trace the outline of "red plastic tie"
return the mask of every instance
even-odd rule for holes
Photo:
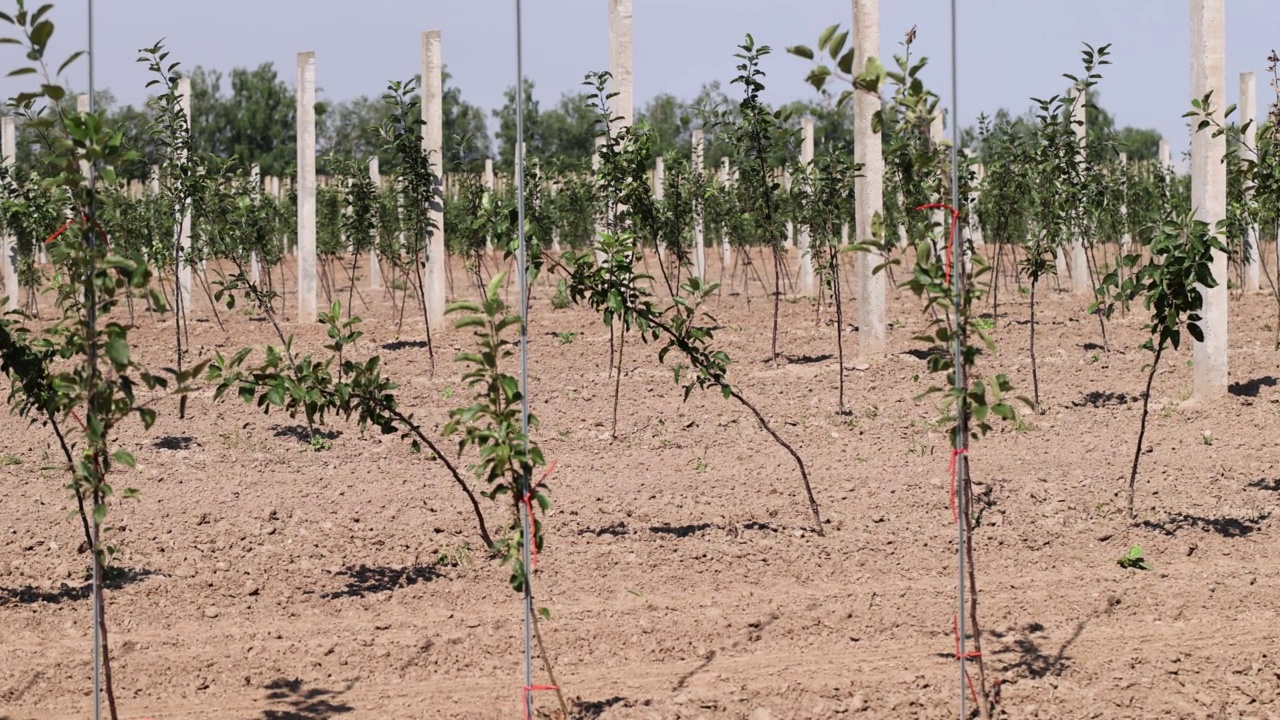
[[[49,237],[44,242],[44,244],[49,244],[63,234],[74,223],[74,219],[70,219]],[[109,245],[110,241],[100,223],[95,220],[94,224],[101,233],[105,242]],[[87,221],[89,219],[87,215],[83,218]]]
[[[953,615],[953,632],[955,639],[955,658],[960,661],[981,657],[981,653],[974,651],[966,652],[962,653],[960,649],[960,640],[958,628],[958,621],[957,617]],[[972,679],[966,670],[965,677],[975,703],[977,702],[976,690],[973,683]]]
[[[958,211],[948,204],[942,203],[936,203],[918,206],[916,210],[944,209],[948,210],[952,216],[952,221],[949,233],[949,237],[945,255],[945,275],[947,284],[951,285],[952,263],[952,255],[955,242],[955,234],[958,223]]]
[[[530,522],[530,528],[534,538],[530,546],[531,554],[531,565],[536,568],[537,562],[537,543],[536,538],[537,534],[535,517],[533,509],[532,498],[532,492],[527,492],[523,499],[528,515]],[[558,462],[558,459],[552,462],[538,483],[540,486],[554,470]]]
[[[559,686],[541,685],[535,685],[531,686],[526,686],[522,688],[522,695],[521,703],[524,710],[524,714],[525,720],[531,720],[529,712],[529,706],[528,696],[530,692],[543,691],[555,691],[559,690]]]
[[[59,237],[62,234],[71,226],[74,220],[70,219],[49,237],[45,240],[44,244],[48,244]]]

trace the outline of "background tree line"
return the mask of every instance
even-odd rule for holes
[[[192,70],[192,128],[197,149],[249,165],[257,163],[266,175],[289,176],[296,162],[294,92],[270,62],[254,68],[236,68],[227,73],[198,66]],[[594,148],[595,120],[586,92],[564,93],[555,104],[545,108],[535,97],[536,82],[525,80],[526,147],[530,157],[554,173],[589,169]],[[504,105],[490,113],[495,125],[492,135],[484,110],[466,101],[445,70],[443,103],[446,170],[479,171],[485,157],[493,157],[498,171],[511,173],[514,161],[515,131],[515,87],[507,88]],[[377,132],[387,112],[380,93],[339,101],[321,99],[317,104],[317,153],[320,172],[326,172],[325,156],[334,155],[358,159],[378,156],[384,172],[395,173],[395,161]],[[729,101],[719,82],[710,82],[690,101],[664,92],[637,109],[636,120],[654,128],[655,156],[673,150],[690,153],[693,132],[707,112],[718,110],[732,113],[736,105]],[[120,105],[109,89],[97,92],[96,106],[107,112],[110,125],[122,131],[126,145],[140,156],[118,168],[126,179],[147,179],[149,166],[160,161],[150,130],[155,115],[148,106]],[[788,124],[798,128],[802,115],[815,117],[815,146],[852,152],[853,134],[851,111],[825,97],[787,103]],[[1114,117],[1099,105],[1088,110],[1089,135],[1116,132],[1131,161],[1157,157],[1160,133],[1151,129],[1126,127],[1116,130]],[[19,128],[17,160],[20,168],[43,174],[53,174],[47,141],[25,125]],[[995,133],[1031,133],[1035,121],[1031,109],[1017,116],[1002,108],[992,117]],[[728,151],[727,143],[709,128],[706,137],[706,168],[715,168]],[[977,146],[976,129],[968,127],[961,132],[964,146]],[[64,102],[73,107],[74,99],[70,94]]]

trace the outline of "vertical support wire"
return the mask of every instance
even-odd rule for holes
[[[528,361],[527,242],[525,225],[524,120],[524,89],[523,85],[521,0],[515,0],[516,50],[516,131],[515,166],[517,197],[518,242],[516,263],[518,275],[520,311],[522,321],[520,325],[520,359],[521,427],[527,442],[529,429],[528,376]],[[532,647],[533,599],[529,580],[531,573],[531,543],[536,542],[531,503],[521,501],[522,545],[522,564],[525,575],[524,590],[524,684],[526,688],[533,686],[532,669]],[[526,691],[521,694],[525,718],[532,717],[532,694]],[[531,478],[527,472],[522,479],[522,496],[527,498],[531,492]]]
[[[86,224],[86,240],[90,251],[85,280],[86,320],[88,339],[86,358],[90,391],[88,395],[87,421],[91,421],[96,413],[94,389],[97,381],[96,334],[96,295],[93,283],[95,272],[95,199],[96,161],[88,165],[87,190],[87,206],[84,220]],[[103,663],[101,634],[103,602],[101,595],[101,570],[97,546],[99,542],[98,524],[94,522],[91,555],[92,568],[93,640],[93,720],[101,720],[102,667]],[[88,112],[95,111],[94,0],[87,0],[87,22]],[[94,488],[91,499],[94,506],[99,501],[98,492]]]
[[[956,467],[957,544],[957,623],[959,682],[959,719],[967,720],[966,704],[968,685],[967,676],[965,612],[966,596],[966,521],[969,511],[965,501],[968,473],[966,452],[968,439],[967,422],[968,408],[963,392],[966,382],[963,354],[966,341],[961,305],[966,291],[967,269],[966,247],[962,234],[952,227],[950,252],[955,269],[953,276],[953,308],[955,328],[953,349],[954,387],[961,393],[957,400],[957,420],[955,428],[954,447]],[[959,144],[957,22],[957,0],[950,0],[951,58],[951,117],[952,145],[950,154],[951,170],[951,207],[960,211],[959,182]],[[951,213],[951,223],[956,224],[958,215]]]

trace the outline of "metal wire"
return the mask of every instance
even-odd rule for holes
[[[965,628],[966,572],[965,553],[967,508],[965,491],[967,476],[967,461],[963,452],[967,447],[967,406],[963,394],[958,399],[954,442],[956,467],[957,547],[958,588],[957,623],[959,679],[959,718],[966,720],[966,695],[968,691]],[[955,270],[953,277],[953,307],[956,332],[953,348],[954,384],[958,390],[964,389],[966,381],[963,361],[964,335],[962,323],[962,304],[967,276],[965,243],[962,232],[951,232],[952,241],[960,246],[950,248]],[[950,0],[951,44],[951,127],[952,133],[951,162],[951,206],[960,211],[959,188],[959,144],[960,140],[958,103],[957,2]],[[952,223],[956,223],[959,216],[952,214]]]
[[[515,167],[517,194],[518,245],[516,255],[521,319],[520,330],[520,361],[521,427],[527,441],[529,430],[528,378],[528,349],[527,254],[525,224],[524,121],[524,88],[523,84],[521,0],[515,0],[516,48],[516,130]],[[533,686],[532,647],[533,599],[529,580],[531,573],[531,543],[536,542],[533,533],[532,503],[522,502],[521,520],[522,526],[522,562],[525,575],[524,590],[524,687]],[[532,717],[532,695],[525,691],[522,695],[525,717]],[[526,472],[522,482],[523,497],[527,498],[531,491],[531,479]]]

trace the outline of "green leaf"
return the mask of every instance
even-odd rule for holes
[[[130,351],[126,340],[121,336],[117,335],[110,338],[105,345],[105,350],[110,361],[117,368],[124,368],[129,366],[129,359]]]
[[[136,461],[132,454],[122,448],[113,454],[113,459],[120,464],[130,468],[136,468]]]
[[[787,52],[796,56],[809,60],[813,60],[815,56],[813,51],[809,47],[802,45],[795,46],[787,47]]]

